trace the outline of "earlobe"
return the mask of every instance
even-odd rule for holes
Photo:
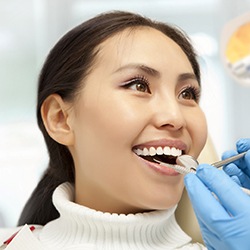
[[[73,132],[69,122],[70,111],[69,106],[59,95],[55,94],[53,94],[46,98],[46,99],[43,103],[41,109],[41,115],[46,129],[49,135],[56,141],[61,144],[68,146],[72,145],[73,141]]]

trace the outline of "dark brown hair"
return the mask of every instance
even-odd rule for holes
[[[25,206],[23,210],[18,223],[19,225],[28,224],[38,224],[43,225],[59,216],[59,215],[52,202],[52,194],[55,188],[60,184],[64,182],[69,182],[74,183],[74,163],[71,155],[67,147],[56,142],[48,135],[43,122],[40,111],[42,105],[46,98],[52,94],[58,94],[65,100],[72,101],[90,71],[97,53],[97,48],[103,41],[116,34],[128,28],[133,29],[142,26],[150,27],[160,31],[177,43],[185,53],[191,64],[198,81],[200,83],[200,72],[198,63],[196,59],[196,55],[190,42],[186,35],[178,28],[159,22],[153,21],[140,15],[127,12],[115,11],[113,12],[105,13],[97,16],[81,24],[73,29],[63,36],[50,52],[41,71],[38,88],[37,117],[39,127],[45,139],[49,154],[49,163],[48,167],[34,191]]]

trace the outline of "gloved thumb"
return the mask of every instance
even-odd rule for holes
[[[243,139],[239,139],[236,144],[237,150],[240,154],[241,153],[250,149],[250,138],[241,138]]]
[[[202,164],[197,169],[196,176],[206,185],[208,189],[216,195],[222,204],[225,209],[231,214],[236,216],[237,214],[241,213],[245,209],[243,205],[239,206],[235,201],[235,197],[239,198],[238,199],[243,201],[249,198],[234,181],[231,180],[229,176],[222,171],[215,168],[209,165]]]

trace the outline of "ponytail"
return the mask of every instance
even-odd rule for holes
[[[18,222],[18,226],[20,226],[26,224],[33,224],[44,225],[48,222],[59,217],[59,214],[52,204],[52,195],[53,191],[60,183],[55,182],[52,176],[51,176],[47,173],[45,173],[41,180],[33,192],[30,198],[26,204],[25,206]]]
[[[59,217],[59,214],[54,206],[52,202],[52,195],[56,187],[62,183],[67,182],[74,183],[74,173],[73,160],[69,151],[65,146],[59,144],[51,139],[49,146],[50,145],[49,149],[54,146],[53,154],[50,159],[58,164],[56,165],[50,164],[37,186],[31,195],[24,208],[22,212],[18,222],[18,226],[26,224],[33,224],[44,225],[50,221]]]

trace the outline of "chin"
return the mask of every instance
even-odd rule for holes
[[[169,190],[169,192],[161,193],[161,195],[157,197],[157,200],[155,200],[155,205],[157,208],[158,209],[167,209],[172,207],[178,204],[180,201],[183,193],[184,187],[180,187],[180,185],[177,189],[177,187]]]
[[[165,197],[159,200],[155,200],[150,202],[152,204],[148,204],[147,209],[146,207],[145,211],[160,210],[165,210],[173,207],[177,205],[179,202],[181,198],[181,196],[179,197],[175,197],[169,198],[171,197]]]

